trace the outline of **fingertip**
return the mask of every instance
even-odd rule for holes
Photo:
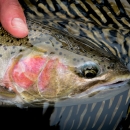
[[[1,7],[0,16],[2,25],[5,29],[7,31],[12,35],[15,37],[19,38],[23,38],[28,35],[28,29],[26,24],[26,20],[22,9],[20,5],[17,0],[5,0],[1,3],[0,4],[2,5]]]
[[[14,35],[15,37],[22,38],[28,35],[28,30],[27,26],[21,18],[13,18],[11,22],[11,26],[12,30],[11,28],[12,33],[11,31],[12,35]]]

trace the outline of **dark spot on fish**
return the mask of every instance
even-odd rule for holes
[[[20,49],[19,52],[22,52],[24,50]]]
[[[107,68],[108,69],[110,69],[109,65]]]
[[[50,37],[49,40],[52,40],[53,38],[54,37]]]
[[[49,34],[45,33],[46,36]]]
[[[14,54],[16,52],[11,52],[11,54]]]
[[[110,66],[112,68],[114,68],[114,63],[111,63]]]
[[[58,48],[55,48],[55,50],[58,50]]]
[[[90,51],[93,51],[91,48]]]
[[[86,27],[82,24],[80,24],[81,29],[82,28],[84,28]]]
[[[1,44],[0,44],[1,47],[3,45]]]
[[[9,41],[12,43],[13,43],[13,40]]]
[[[59,52],[59,55],[62,55],[62,52]]]
[[[4,36],[4,33],[1,33],[1,36]]]
[[[0,54],[0,57],[2,57],[2,54]]]
[[[46,44],[50,44],[50,42],[45,42]]]
[[[8,42],[9,42],[9,40],[5,41]]]
[[[4,50],[7,50],[6,46],[4,46]]]
[[[73,48],[69,48],[72,50],[73,50]]]
[[[43,24],[46,24],[44,25],[48,24],[48,21],[43,21]],[[43,27],[42,27],[43,29],[45,28]]]
[[[55,52],[50,52],[50,54],[55,54]]]
[[[20,43],[20,47],[22,44],[23,43]]]
[[[84,60],[84,58],[81,58],[81,60]]]
[[[4,33],[1,33],[1,36],[4,36]]]
[[[76,61],[76,58],[74,58],[73,61]]]
[[[39,36],[43,36],[42,32]]]
[[[95,56],[94,54],[93,56]]]
[[[19,41],[19,39],[15,39],[18,41]]]
[[[47,54],[47,51],[45,51],[44,54]]]
[[[32,47],[33,47],[33,45],[29,46]]]
[[[14,49],[15,49],[15,46],[11,47]]]
[[[59,44],[59,42],[56,42],[56,44]]]
[[[32,37],[31,40],[34,40]]]

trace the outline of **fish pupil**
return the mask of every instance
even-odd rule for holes
[[[92,78],[96,77],[98,70],[97,69],[93,70],[91,69],[87,69],[84,73],[84,77],[88,78]]]

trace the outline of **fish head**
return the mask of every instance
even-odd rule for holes
[[[41,43],[35,46],[35,47],[28,49],[21,53],[13,59],[11,61],[11,65],[7,71],[4,79],[9,80],[11,84],[5,86],[8,86],[18,93],[26,100],[32,101],[44,99],[51,101],[61,100],[69,98],[79,98],[88,96],[89,97],[94,95],[102,91],[121,87],[125,83],[130,79],[130,73],[126,67],[117,58],[112,55],[105,52],[98,51],[97,49],[93,48],[86,47],[87,55],[80,55],[60,47],[60,52],[62,52],[62,55],[57,53],[57,51],[54,51],[54,48],[46,47],[45,46],[41,47]],[[83,44],[80,43],[79,47]]]
[[[28,37],[28,42],[32,44],[32,47],[15,46],[15,49],[18,50],[24,48],[21,52],[18,51],[14,53],[9,55],[9,49],[12,53],[11,46],[8,46],[7,53],[9,58],[8,59],[9,63],[7,67],[6,66],[6,71],[4,75],[3,81],[6,87],[12,90],[22,97],[22,99],[28,102],[39,101],[58,101],[62,99],[88,97],[92,96],[98,93],[103,91],[122,87],[127,84],[130,78],[130,73],[123,63],[116,57],[112,54],[101,48],[96,47],[94,44],[88,41],[76,38],[65,34],[52,28],[38,26],[34,29],[32,24],[30,24],[29,33],[30,33]],[[20,42],[24,43],[24,39]]]

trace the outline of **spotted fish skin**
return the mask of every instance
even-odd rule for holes
[[[103,88],[109,89],[109,83],[113,89],[113,84],[119,81],[127,81],[130,77],[129,71],[127,69],[113,54],[108,52],[101,49],[99,50],[97,46],[86,40],[77,38],[67,34],[51,26],[43,25],[42,24],[28,19],[27,22],[29,29],[29,34],[27,38],[21,39],[14,38],[11,36],[1,27],[0,30],[1,37],[0,38],[1,44],[0,48],[1,56],[0,60],[2,64],[0,68],[0,84],[3,89],[8,92],[5,96],[2,89],[2,98],[6,96],[9,101],[16,102],[22,102],[23,104],[26,102],[30,103],[39,101],[41,104],[46,101],[52,101],[56,102],[64,99],[73,98],[80,98],[87,94],[87,97],[92,97],[101,91],[102,91],[102,87],[99,86],[103,86]],[[89,79],[84,76],[89,72],[89,68],[86,72],[84,68],[87,65],[91,70],[91,64],[95,65],[99,73],[94,76]],[[10,95],[9,91],[14,94],[15,98],[10,99]],[[46,62],[40,65],[39,58],[40,59]],[[38,74],[33,73],[33,65],[34,63],[34,68]],[[40,71],[37,70],[38,63],[41,67]],[[31,69],[26,69],[29,65],[30,62]],[[44,84],[46,78],[47,80],[47,85]],[[31,61],[37,61],[37,66],[35,65],[36,63]],[[93,68],[92,71],[97,73]],[[45,77],[52,76],[48,79]],[[25,87],[21,84],[25,83]],[[52,67],[49,70],[48,66]],[[29,86],[26,86],[29,82]],[[40,88],[40,84],[43,86]],[[42,76],[44,81],[42,81]],[[35,59],[38,58],[38,61]]]
[[[129,16],[130,12],[129,7],[130,9],[130,4],[128,0],[119,0],[121,1],[113,0],[90,0],[86,1],[82,0],[70,0],[66,1],[56,0],[57,1],[48,0],[44,1],[40,0],[34,1],[36,0],[27,0],[23,1],[20,1],[20,2],[24,9],[26,15],[33,19],[41,19],[41,20],[44,24],[48,24],[66,32],[74,35],[77,37],[88,39],[92,42],[97,46],[111,52],[116,56],[123,60],[129,69],[130,56],[129,43],[130,39],[129,38],[130,18]],[[47,20],[49,21],[43,20],[47,18],[49,19]],[[52,18],[50,20],[49,17],[50,17]]]
[[[55,1],[51,0],[30,0],[32,5],[30,6],[22,0],[19,0],[22,4],[25,9],[25,13],[29,15],[32,18],[36,18],[33,16],[44,17],[41,21],[45,24],[48,22],[44,22],[45,15],[44,14],[48,15],[48,12],[43,10],[42,2],[50,12],[60,19],[47,20],[50,25],[60,29],[66,31],[66,33],[70,33],[76,36],[83,37],[86,39],[90,39],[94,43],[101,48],[111,51],[115,55],[125,62],[129,66],[129,56],[130,58],[129,49],[129,27],[130,19],[129,21],[130,11],[130,5],[129,0],[98,0],[86,1],[86,3],[82,0],[73,0],[73,2],[70,0],[65,0],[59,1],[62,3],[68,8],[69,12],[75,13],[74,15],[75,19],[77,18],[77,20],[70,20],[67,18],[73,18],[73,15],[65,15],[69,14],[59,3],[58,5],[59,0]],[[54,126],[58,125],[62,129],[69,129],[73,130],[78,129],[99,129],[97,130],[105,129],[109,130],[110,129],[115,129],[121,119],[123,119],[126,115],[126,109],[130,101],[130,91],[126,90],[125,92],[120,94],[116,96],[111,97],[110,100],[105,100],[105,99],[101,102],[90,104],[86,103],[86,101],[78,105],[73,106],[72,102],[70,103],[70,107],[55,107],[55,111],[51,113],[49,112],[44,113],[50,117],[50,113],[51,117],[48,122],[51,121],[50,126]],[[74,6],[70,9],[70,5],[69,1],[76,6],[77,10],[76,12],[73,11]],[[39,3],[39,7],[36,5]],[[80,26],[82,27],[80,30]],[[40,12],[45,12],[43,13]],[[64,18],[64,23],[63,21]]]

